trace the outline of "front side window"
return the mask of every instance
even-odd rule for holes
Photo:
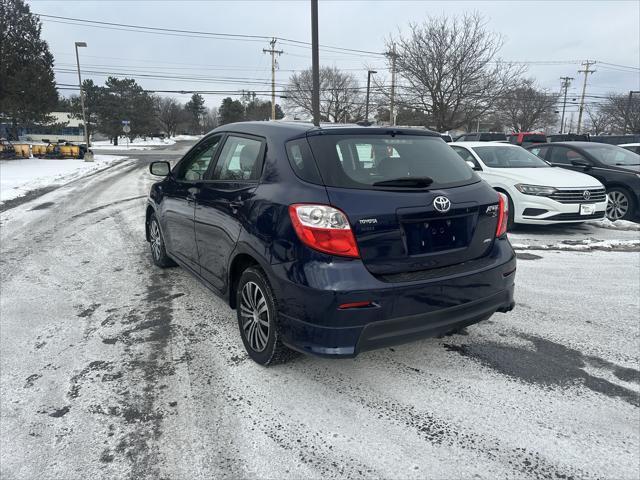
[[[602,144],[594,144],[583,148],[585,150],[599,161],[605,164],[610,165],[624,166],[627,165],[640,165],[640,156],[637,154],[623,148],[617,146]]]
[[[502,146],[481,146],[479,147],[473,147],[473,149],[487,167],[494,168],[548,168],[549,165],[541,159],[528,151],[520,147]]]
[[[191,181],[199,181],[203,179],[214,157],[222,137],[219,135],[202,143],[193,153],[191,157],[178,167],[178,171],[176,177],[178,180]]]
[[[258,180],[261,174],[262,164],[262,142],[255,139],[230,135],[227,139],[222,150],[218,161],[214,170],[213,180],[253,181]]]
[[[364,134],[360,135],[346,134],[310,135],[309,143],[324,183],[329,186],[351,188],[385,188],[384,182],[398,180],[406,184],[414,181],[434,187],[441,187],[461,185],[478,181],[478,177],[464,162],[440,137],[421,135]]]

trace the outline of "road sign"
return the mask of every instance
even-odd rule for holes
[[[122,129],[124,133],[129,133],[131,131],[131,127],[127,124],[125,124]]]
[[[123,120],[120,122],[124,125],[129,125],[130,123],[130,121],[128,120]]]

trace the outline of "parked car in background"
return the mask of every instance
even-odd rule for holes
[[[523,145],[527,145],[539,143],[546,143],[547,139],[546,135],[542,133],[528,132],[521,132],[517,133],[514,133],[508,136],[508,140],[510,143],[522,146]]]
[[[168,162],[152,162],[150,172],[165,178],[151,187],[146,214],[146,232],[154,263],[161,267],[180,264],[236,309],[240,335],[250,357],[262,366],[287,360],[293,350],[332,357],[352,357],[367,350],[450,332],[512,309],[516,259],[506,235],[507,202],[463,162],[435,132],[414,129],[347,126],[318,127],[305,123],[273,122],[249,122],[224,125],[204,137],[170,171]]]
[[[604,186],[594,178],[586,175],[551,167],[548,163],[519,146],[504,143],[460,142],[450,145],[486,182],[498,191],[507,195],[509,202],[509,227],[519,224],[539,224],[572,223],[604,217],[607,204]]]
[[[451,136],[449,134],[445,134],[443,133],[441,134],[440,134],[442,138],[445,142],[450,143],[453,141]]]
[[[634,153],[639,154],[640,154],[640,143],[629,143],[627,144],[620,144],[619,146]]]
[[[590,134],[583,134],[569,133],[567,134],[555,134],[547,135],[548,142],[554,142],[575,141],[590,141]]]
[[[556,166],[590,175],[598,179],[606,188],[609,201],[606,212],[608,218],[613,221],[621,219],[628,220],[634,220],[640,214],[638,210],[640,205],[640,155],[634,153],[618,146],[589,142],[563,142],[546,145],[537,145],[528,147],[529,151]]]
[[[467,133],[457,137],[454,142],[467,141],[501,141],[506,142],[507,138],[506,134],[497,132],[474,132],[470,133]]]
[[[617,145],[631,143],[635,143],[640,142],[640,135],[636,134],[628,134],[626,135],[604,135],[590,136],[589,141],[593,142],[604,143],[613,145]]]

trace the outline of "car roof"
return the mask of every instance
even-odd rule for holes
[[[573,141],[567,141],[563,142],[556,142],[536,144],[532,145],[526,148],[537,147],[542,145],[555,146],[566,146],[570,147],[571,146],[581,148],[596,145],[605,145],[607,144],[597,142]]]
[[[624,144],[619,144],[618,146],[622,147],[629,146],[640,146],[640,143],[626,143]]]
[[[518,147],[520,146],[514,144],[497,141],[493,142],[489,141],[490,142],[484,141],[460,141],[452,143],[452,146],[456,146],[456,145],[469,147],[490,146]]]
[[[312,122],[302,121],[284,121],[280,120],[270,121],[260,121],[238,122],[223,125],[208,133],[221,132],[233,132],[260,135],[271,135],[286,139],[311,133],[343,133],[360,134],[364,133],[375,134],[381,134],[389,132],[402,132],[407,134],[429,136],[436,136],[440,137],[440,134],[426,129],[421,129],[393,126],[377,126],[379,125],[366,126],[350,123],[352,124],[321,123],[319,127],[315,126]]]

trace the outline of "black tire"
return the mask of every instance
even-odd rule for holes
[[[236,309],[239,329],[242,340],[248,355],[258,364],[266,366],[285,363],[299,354],[282,344],[277,315],[277,302],[267,278],[263,271],[256,267],[249,267],[242,273],[236,293]],[[249,293],[256,292],[255,287],[259,292],[254,296]],[[264,326],[265,320],[269,327]],[[260,299],[264,298],[264,304]],[[267,309],[260,313],[263,308]]]
[[[636,208],[634,196],[624,188],[618,187],[607,189],[607,192],[609,199],[606,209],[606,215],[608,219],[612,221],[619,220],[633,220],[635,215]],[[625,209],[626,209],[623,215],[620,213]]]
[[[177,265],[167,254],[165,247],[165,244],[159,224],[155,214],[152,214],[149,220],[149,242],[153,261],[156,266],[163,268],[173,267]]]

